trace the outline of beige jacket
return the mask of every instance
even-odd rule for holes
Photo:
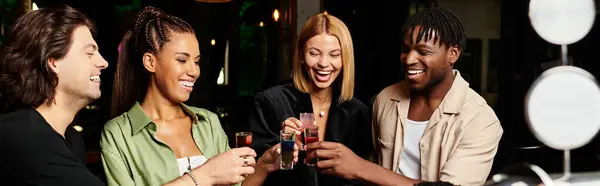
[[[446,181],[458,185],[483,185],[487,178],[493,162],[503,130],[493,110],[489,107],[484,99],[469,87],[468,83],[461,77],[459,72],[455,70],[455,78],[451,88],[431,117],[420,141],[421,169],[421,180],[428,181]],[[382,166],[393,171],[398,170],[400,155],[403,148],[403,128],[407,118],[410,100],[410,88],[406,80],[383,89],[376,98],[373,108],[373,137],[378,163]]]

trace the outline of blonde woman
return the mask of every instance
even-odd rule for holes
[[[372,151],[369,109],[361,102],[353,97],[354,85],[354,57],[352,40],[348,29],[344,23],[336,17],[326,14],[312,15],[304,25],[299,35],[295,52],[292,71],[293,83],[276,86],[257,94],[255,98],[255,108],[250,117],[250,128],[253,134],[253,148],[260,154],[278,143],[280,129],[291,130],[299,134],[302,123],[298,119],[300,113],[314,113],[314,117],[319,129],[319,141],[327,141],[338,142],[348,147],[361,157],[367,159]],[[278,171],[268,177],[264,185],[326,185],[330,186],[343,185],[356,185],[352,181],[323,174],[311,167],[307,167],[303,162],[303,153],[292,171]]]

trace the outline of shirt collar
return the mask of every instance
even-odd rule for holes
[[[127,113],[128,116],[132,126],[133,131],[132,129],[133,134],[134,134],[138,133],[141,129],[145,128],[148,124],[153,123],[153,122],[145,113],[142,109],[138,101],[132,107]],[[197,124],[200,119],[207,120],[207,117],[199,113],[194,112],[192,108],[182,103],[178,103],[183,109],[185,111],[187,115],[192,116],[193,124]]]
[[[443,113],[447,113],[454,114],[459,113],[465,100],[467,92],[469,89],[469,83],[463,79],[458,70],[453,70],[454,76],[453,84],[450,89],[446,94],[439,107]],[[391,101],[392,100],[401,102],[406,101],[410,101],[410,86],[406,80],[400,83],[400,86],[397,86],[398,90],[394,91],[395,93],[390,96]]]
[[[460,112],[465,101],[467,93],[469,89],[469,83],[461,77],[460,73],[456,70],[454,70],[455,76],[453,83],[451,88],[445,96],[441,103],[440,108],[442,108],[442,112],[445,113],[455,114]]]

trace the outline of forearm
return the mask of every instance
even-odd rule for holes
[[[396,173],[390,170],[384,168],[378,165],[365,160],[363,161],[365,168],[357,175],[359,179],[371,184],[378,185],[394,185],[407,186],[411,186],[417,183],[421,182],[421,180],[415,180]]]
[[[192,176],[186,175],[184,173],[184,175],[177,178],[178,179],[173,180],[170,182],[163,185],[164,186],[194,186],[195,184],[194,180],[190,177]],[[191,173],[189,174],[194,174],[195,179],[200,186],[211,186],[210,179],[206,174],[203,174]]]

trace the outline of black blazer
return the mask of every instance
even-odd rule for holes
[[[260,93],[255,96],[255,107],[250,116],[250,130],[253,135],[253,142],[252,146],[258,155],[262,155],[268,149],[279,142],[279,134],[283,121],[290,117],[294,117],[299,118],[299,114],[304,112],[313,113],[312,105],[310,95],[299,91],[291,84],[285,84],[270,88]],[[373,151],[371,127],[370,124],[370,112],[367,106],[355,98],[349,101],[338,104],[337,99],[340,95],[339,88],[334,88],[333,93],[332,101],[329,112],[326,129],[325,141],[339,142],[346,146],[359,156],[367,160]],[[328,186],[365,185],[357,181],[347,180],[329,175],[319,173],[315,168],[305,166],[303,160],[306,153],[300,152],[299,161],[291,171],[276,171],[269,176],[263,185],[271,185],[275,186],[286,185],[317,186],[315,185]]]

